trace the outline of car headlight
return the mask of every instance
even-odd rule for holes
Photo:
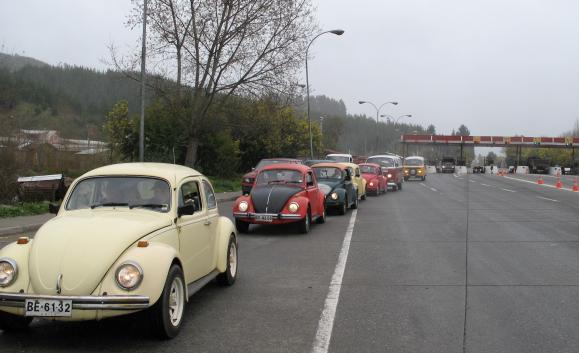
[[[297,202],[293,202],[288,206],[288,210],[293,213],[295,213],[297,212],[299,208],[299,204]]]
[[[335,192],[334,192],[330,195],[331,199],[336,200],[338,199],[338,194]]]
[[[143,277],[143,271],[141,267],[137,263],[133,262],[127,262],[121,265],[120,265],[116,272],[116,279],[117,283],[122,289],[127,290],[134,290],[139,286],[142,281]]]
[[[370,186],[374,186],[374,182],[370,182],[369,185]]]
[[[244,182],[247,183],[253,183],[253,180],[250,178],[244,178]]]
[[[17,266],[15,261],[7,258],[2,258],[0,261],[0,287],[7,287],[13,283],[16,280],[18,272]]]
[[[418,174],[421,174],[422,172],[422,170],[418,170]]]
[[[244,212],[246,212],[248,208],[248,203],[245,201],[241,201],[238,206],[239,211]]]
[[[389,173],[387,176],[388,178],[392,178],[392,174]]]

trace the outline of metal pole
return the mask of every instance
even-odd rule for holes
[[[308,61],[308,55],[309,47],[313,41],[313,39],[308,46],[306,50],[306,83],[307,105],[307,109],[308,127],[309,131],[310,149],[310,158],[314,160],[313,147],[313,140],[311,124],[310,109],[310,101],[309,82]]]
[[[143,7],[142,47],[141,60],[141,101],[140,124],[139,147],[139,159],[142,163],[144,160],[144,130],[145,108],[145,81],[146,75],[145,71],[146,49],[146,30],[147,8],[147,0],[144,0]]]

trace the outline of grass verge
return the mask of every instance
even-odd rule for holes
[[[20,203],[12,205],[0,205],[0,218],[4,218],[35,215],[41,214],[48,213],[48,208],[49,202],[45,201],[46,202],[28,202]]]
[[[208,177],[212,184],[216,193],[227,192],[237,191],[241,191],[241,177],[231,178],[227,179],[215,177]]]

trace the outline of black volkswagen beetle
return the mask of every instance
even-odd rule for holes
[[[358,206],[358,192],[356,186],[352,181],[349,169],[345,166],[341,164],[332,162],[326,163],[319,163],[312,166],[317,178],[319,186],[326,196],[326,209],[336,209],[340,215],[344,215],[348,208],[356,209]]]

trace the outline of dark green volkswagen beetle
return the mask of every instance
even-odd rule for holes
[[[336,209],[340,215],[345,214],[348,208],[356,209],[358,206],[358,192],[357,187],[352,181],[352,177],[348,168],[340,163],[319,163],[311,166],[315,173],[320,188],[326,196],[326,209]]]

